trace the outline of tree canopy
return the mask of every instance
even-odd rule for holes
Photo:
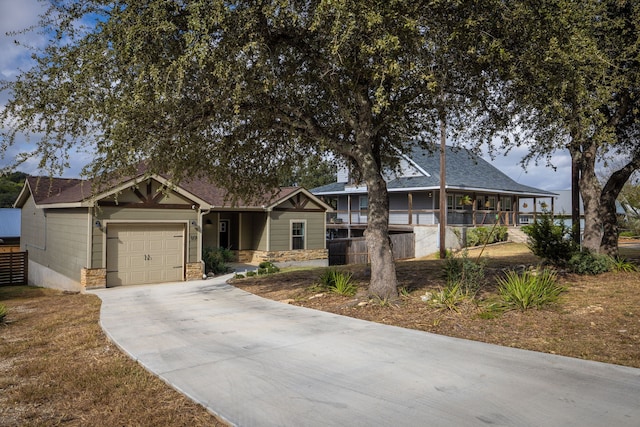
[[[497,62],[502,62],[501,69],[507,72],[505,87],[519,106],[515,119],[520,123],[525,140],[533,141],[529,159],[550,159],[558,149],[568,148],[579,175],[579,185],[585,213],[584,246],[591,250],[617,254],[617,219],[615,213],[615,200],[624,184],[635,170],[640,169],[640,144],[637,120],[640,105],[638,99],[640,68],[638,61],[640,50],[640,6],[635,2],[624,0],[582,1],[548,0],[534,7],[527,1],[510,1],[510,7],[503,8],[496,33],[503,53]],[[596,175],[596,164],[610,156],[624,159],[623,167],[614,171],[601,184]]]
[[[16,172],[6,175],[0,175],[0,208],[8,208],[12,207],[22,189],[27,175],[21,172]]]
[[[296,166],[313,153],[333,153],[356,173],[369,188],[369,222],[366,234],[372,264],[370,292],[381,297],[397,295],[396,280],[388,234],[388,198],[382,169],[394,166],[399,154],[415,143],[431,148],[441,121],[447,120],[447,128],[459,141],[464,136],[489,137],[504,109],[495,108],[494,97],[497,93],[492,71],[477,60],[486,52],[488,37],[481,24],[492,11],[491,1],[359,1],[309,0],[232,1],[214,0],[168,1],[146,0],[80,0],[54,3],[41,24],[53,36],[45,51],[37,57],[37,64],[5,87],[11,91],[11,100],[0,115],[1,124],[13,126],[3,136],[2,145],[11,144],[19,132],[42,135],[34,155],[53,171],[64,169],[70,147],[87,146],[97,154],[87,172],[96,178],[115,171],[125,173],[142,160],[152,172],[167,172],[177,181],[186,176],[203,175],[243,199],[276,188],[282,176],[294,176]]]

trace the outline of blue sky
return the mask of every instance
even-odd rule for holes
[[[0,0],[0,73],[2,79],[10,79],[16,76],[20,69],[29,69],[31,51],[15,44],[13,40],[18,39],[24,44],[36,47],[43,47],[44,39],[35,32],[31,32],[27,35],[7,36],[6,32],[20,30],[36,23],[43,6],[36,0]],[[567,152],[562,152],[553,157],[553,161],[556,171],[544,165],[530,165],[526,171],[519,165],[520,159],[526,155],[528,150],[524,147],[513,149],[507,156],[497,155],[494,159],[484,156],[490,162],[513,179],[520,183],[546,190],[561,190],[570,188],[570,158]],[[74,154],[71,167],[64,175],[68,177],[77,177],[82,167],[90,161],[90,155],[84,154]],[[6,152],[5,159],[0,159],[0,167],[7,165],[15,156],[19,152],[28,150],[29,144],[22,138]],[[33,160],[23,164],[20,170],[32,174],[43,173],[37,169],[37,162]],[[7,94],[3,92],[0,96],[0,109],[7,100]],[[31,140],[37,140],[37,135],[32,135]]]

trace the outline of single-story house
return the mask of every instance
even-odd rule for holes
[[[520,224],[518,208],[522,199],[531,199],[534,204],[542,199],[552,204],[554,193],[518,183],[466,148],[447,146],[445,154],[446,168],[447,225],[467,227],[498,223],[509,226],[516,226]],[[417,232],[419,228],[437,226],[439,222],[440,164],[440,150],[430,151],[416,146],[409,153],[403,154],[398,171],[390,171],[385,174],[389,197],[390,214],[389,227],[391,233]],[[309,190],[334,208],[333,212],[328,213],[327,238],[348,238],[361,236],[367,225],[368,205],[367,186],[354,181],[347,169],[339,169],[336,182]]]
[[[20,238],[20,224],[21,218],[19,209],[11,208],[0,208],[0,252],[10,252],[19,250]]]
[[[327,255],[325,238],[326,214],[331,208],[305,189],[294,187],[282,188],[274,196],[263,196],[264,203],[238,203],[234,207],[226,202],[227,192],[200,178],[176,185],[164,176],[140,173],[136,176],[121,180],[101,190],[96,190],[88,180],[41,177],[29,177],[15,204],[21,209],[22,227],[21,249],[29,251],[29,284],[75,290],[133,284],[157,283],[198,279],[203,277],[203,249],[208,247],[232,249],[239,262],[256,263],[264,260],[285,262],[326,261]]]

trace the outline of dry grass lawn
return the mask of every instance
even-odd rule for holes
[[[148,372],[113,345],[103,333],[99,325],[100,300],[95,295],[81,294],[68,294],[48,289],[29,287],[0,287],[0,301],[9,311],[4,324],[0,323],[0,426],[166,426],[226,426],[201,406],[194,403]]]

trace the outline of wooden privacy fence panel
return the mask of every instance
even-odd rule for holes
[[[28,279],[28,251],[23,252],[16,252],[0,253],[0,286],[23,285],[27,285]]]
[[[368,250],[365,238],[353,238],[349,239],[342,239],[330,240],[326,243],[329,254],[329,265],[367,264],[369,261]],[[415,257],[415,241],[413,232],[403,234],[394,234],[390,236],[391,240],[394,259],[405,259]]]

